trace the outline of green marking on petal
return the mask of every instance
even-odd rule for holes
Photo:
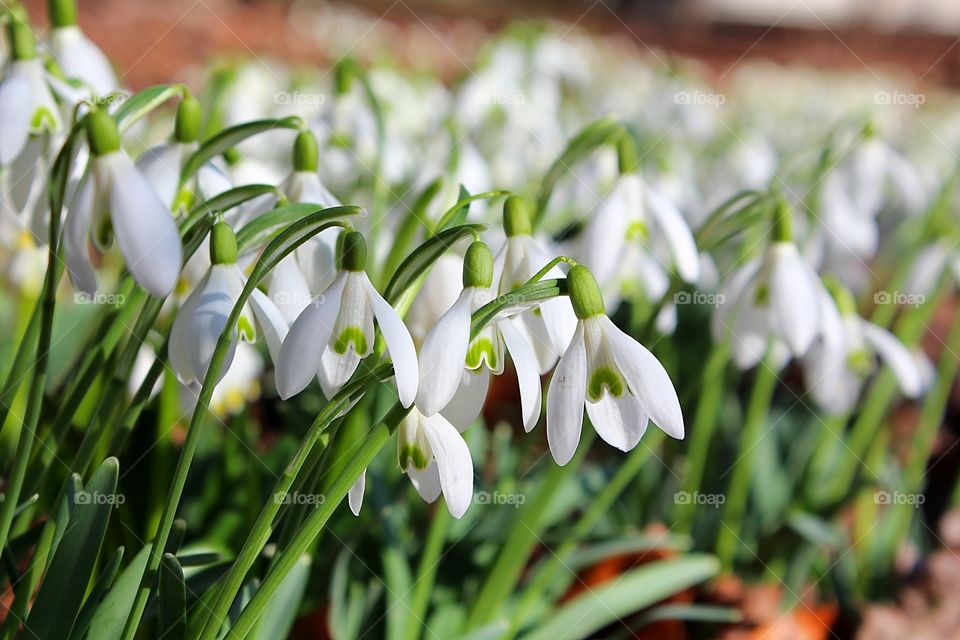
[[[401,469],[406,470],[411,463],[416,470],[421,471],[428,466],[428,463],[425,452],[414,444],[408,444],[400,450],[398,458]]]
[[[44,107],[39,107],[34,113],[30,123],[31,130],[36,131],[51,131],[57,129],[57,120],[55,115],[48,109]]]
[[[769,303],[770,295],[770,290],[768,285],[764,284],[757,287],[754,301],[757,306],[765,306]]]
[[[850,351],[847,357],[847,363],[851,370],[861,376],[867,376],[871,371],[874,365],[872,353],[863,348]]]
[[[188,210],[191,206],[194,199],[194,195],[192,191],[188,186],[184,185],[177,194],[172,205],[172,211],[176,212]]]
[[[608,367],[599,367],[592,372],[587,389],[590,400],[597,401],[601,398],[605,388],[614,397],[619,397],[624,393],[625,385],[621,376],[614,370]]]
[[[356,326],[349,326],[342,331],[336,339],[333,345],[333,349],[338,355],[342,355],[346,353],[348,347],[352,342],[355,353],[360,354],[366,353],[367,349],[367,342],[362,329]]]
[[[238,331],[242,339],[247,342],[250,343],[254,342],[256,338],[256,331],[249,318],[241,315],[238,321]]]
[[[108,247],[112,244],[113,234],[111,217],[104,215],[95,229],[95,244],[99,247],[104,248]]]
[[[626,236],[629,241],[641,241],[649,239],[649,228],[643,221],[633,221],[628,227],[626,231]]]
[[[483,337],[478,337],[470,346],[466,355],[465,362],[466,367],[470,369],[476,369],[480,367],[485,356],[488,368],[494,369],[498,368],[496,351],[492,342],[489,338]]]

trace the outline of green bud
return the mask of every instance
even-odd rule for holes
[[[855,299],[851,291],[837,278],[831,275],[823,276],[823,284],[831,295],[836,303],[840,314],[844,316],[855,315],[857,312],[857,307]]]
[[[32,30],[28,23],[28,19],[26,13],[21,9],[13,9],[10,13],[8,27],[8,38],[10,46],[11,55],[14,60],[33,60],[36,56],[36,49],[35,38]]]
[[[508,237],[531,235],[532,228],[526,206],[522,198],[518,196],[510,196],[504,201],[503,216],[503,223],[505,232]]]
[[[87,136],[90,149],[94,156],[100,156],[117,151],[120,147],[120,140],[116,122],[105,110],[95,109],[87,116]]]
[[[487,244],[481,241],[475,241],[468,248],[464,258],[462,280],[464,288],[471,287],[479,287],[486,288],[492,286],[493,276],[493,256]]]
[[[574,310],[578,318],[582,320],[604,314],[605,311],[601,293],[593,275],[587,267],[580,265],[574,265],[567,274],[567,280],[568,294]]]
[[[316,172],[318,168],[318,147],[316,139],[313,133],[308,130],[303,130],[297,136],[293,147],[292,160],[294,171],[301,172]]]
[[[210,256],[212,264],[216,265],[221,264],[232,264],[236,263],[238,252],[237,242],[236,237],[229,224],[221,220],[214,225],[211,231],[210,246]]]
[[[75,0],[48,0],[48,11],[51,23],[54,28],[70,27],[77,24],[77,10]]]
[[[341,241],[339,245],[339,268],[344,271],[361,272],[365,270],[367,258],[367,245],[364,237],[360,232],[354,231],[351,231],[341,234]]]
[[[199,136],[202,116],[201,111],[201,106],[198,100],[191,96],[187,96],[182,99],[178,106],[175,122],[174,139],[180,143],[191,143],[197,140]]]
[[[621,174],[629,173],[635,170],[638,163],[637,151],[635,143],[632,136],[629,132],[624,131],[617,141],[617,150],[620,175]]]
[[[793,240],[792,231],[792,219],[790,209],[786,202],[780,200],[774,208],[773,213],[774,218],[773,223],[773,240],[776,242],[789,242]]]

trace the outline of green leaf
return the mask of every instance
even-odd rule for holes
[[[473,202],[486,199],[509,196],[511,192],[502,190],[490,191],[471,196],[461,184],[457,202],[441,216],[433,231],[434,235],[449,228],[455,227],[464,223],[469,210],[469,205]]]
[[[718,573],[720,565],[715,557],[704,554],[692,554],[684,557],[656,562],[625,573],[612,581],[593,588],[556,609],[532,632],[523,636],[524,640],[555,640],[560,637],[571,640],[586,638],[614,622],[710,578]]]
[[[70,636],[71,640],[80,640],[84,638],[96,611],[108,592],[118,572],[124,552],[124,547],[119,547],[114,553],[109,563],[97,579],[75,622]]]
[[[77,494],[77,502],[70,516],[70,522],[58,546],[39,589],[34,605],[24,625],[31,636],[43,639],[60,640],[67,638],[78,614],[101,547],[114,503],[119,467],[117,459],[112,457],[104,461],[94,474],[82,493]]]
[[[411,570],[404,553],[397,540],[393,539],[392,543],[384,549],[382,555],[383,569],[386,588],[386,640],[399,640],[403,632],[407,617],[410,613],[408,600],[413,586],[413,579]]]
[[[184,229],[190,228],[193,222],[204,215],[225,212],[256,197],[267,194],[279,195],[279,190],[274,186],[263,184],[249,184],[227,190],[209,199],[194,205],[185,217],[185,221],[182,225]]]
[[[284,579],[270,603],[264,611],[254,634],[255,640],[271,640],[275,638],[286,638],[295,621],[308,581],[312,562],[309,555],[304,555]]]
[[[176,557],[166,552],[162,558],[160,566],[159,593],[159,637],[172,640],[182,640],[186,634],[186,592],[183,571]]]
[[[185,91],[185,86],[180,84],[164,84],[149,87],[135,94],[123,102],[116,111],[115,117],[121,133],[128,130],[131,126],[148,114],[175,96],[183,95]]]
[[[94,614],[90,624],[90,632],[87,638],[112,640],[121,636],[127,618],[131,610],[135,596],[146,566],[149,555],[151,545],[148,544],[135,556],[131,562],[122,572]]]
[[[282,231],[284,226],[301,220],[311,214],[322,213],[317,222],[326,221],[337,221],[361,214],[362,208],[352,205],[331,207],[324,209],[319,205],[307,203],[293,203],[279,206],[251,221],[237,232],[237,238],[238,248],[241,253],[272,240],[274,236]]]
[[[399,266],[388,284],[384,293],[385,300],[395,305],[402,295],[454,244],[462,239],[470,237],[480,233],[486,229],[486,225],[478,224],[468,224],[444,230],[427,240],[411,253]]]
[[[303,126],[302,120],[296,116],[277,119],[267,119],[247,122],[222,130],[206,141],[188,158],[181,172],[180,180],[181,184],[187,182],[202,166],[215,157],[222,154],[248,138],[258,134],[275,129],[297,129]]]
[[[662,620],[677,620],[731,624],[739,623],[743,617],[740,611],[733,608],[717,606],[696,604],[666,604],[652,609],[641,618],[640,626],[645,626]]]

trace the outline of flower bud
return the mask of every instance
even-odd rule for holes
[[[77,24],[77,10],[75,0],[49,0],[48,5],[48,11],[51,23],[54,28],[60,28],[73,26]]]
[[[518,196],[510,196],[504,201],[503,218],[503,223],[505,232],[508,237],[531,235],[532,228],[526,206],[522,198]]]
[[[567,282],[568,294],[576,316],[582,320],[599,315],[602,315],[605,311],[601,293],[594,277],[588,268],[582,265],[574,265],[567,274]]]
[[[483,241],[475,241],[468,248],[464,258],[462,280],[464,288],[473,287],[487,288],[492,285],[493,277],[493,256],[488,246]]]
[[[174,137],[177,142],[182,143],[191,143],[197,140],[200,132],[201,116],[201,106],[198,100],[191,96],[188,96],[183,98],[178,106],[175,123]]]
[[[365,270],[367,258],[367,245],[364,237],[360,232],[354,231],[350,231],[340,235],[342,239],[338,247],[339,253],[339,264],[340,270],[344,271],[361,272]]]
[[[216,265],[221,264],[233,264],[237,261],[238,250],[236,237],[229,224],[221,220],[214,225],[211,231],[210,248],[210,256],[212,264]]]
[[[87,117],[87,136],[90,149],[94,156],[101,156],[120,150],[120,140],[116,122],[105,110],[95,109]]]
[[[292,160],[294,171],[299,172],[316,172],[318,168],[318,147],[316,139],[313,133],[308,130],[303,130],[297,136],[293,147]]]

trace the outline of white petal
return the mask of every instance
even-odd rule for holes
[[[483,409],[487,396],[491,375],[490,370],[484,366],[475,371],[462,369],[460,383],[454,396],[440,413],[461,432],[469,428],[480,415]]]
[[[0,84],[0,164],[6,165],[12,162],[20,153],[26,143],[29,133],[34,102],[31,95],[30,84],[20,65],[12,64],[6,78]]]
[[[312,295],[306,280],[298,265],[294,255],[288,255],[276,265],[271,272],[267,289],[270,299],[279,310],[288,324],[292,324],[312,301]]]
[[[891,333],[874,324],[864,321],[862,325],[864,339],[874,348],[881,358],[892,370],[901,388],[906,396],[912,398],[919,396],[924,388],[922,376],[910,351]]]
[[[402,406],[409,407],[413,402],[418,392],[419,375],[416,350],[407,327],[393,308],[379,293],[364,273],[364,281],[373,311],[379,325],[392,361],[399,398]]]
[[[203,289],[196,289],[190,297],[196,299],[195,304],[191,306],[189,315],[182,316],[186,323],[185,331],[186,357],[196,381],[202,381],[206,375],[217,343],[226,326],[228,318],[237,300],[235,282],[239,275],[235,265],[214,265],[210,270]],[[217,381],[221,380],[229,369],[232,362],[236,341],[236,333],[234,328],[230,350],[221,367]]]
[[[181,167],[182,146],[178,143],[168,142],[151,148],[144,152],[136,161],[136,167],[151,185],[168,209],[171,208],[178,192]]]
[[[679,275],[686,282],[696,282],[699,277],[700,265],[700,260],[695,241],[689,226],[681,214],[669,200],[653,189],[648,188],[646,194],[650,204],[650,212],[663,232],[672,255]]]
[[[547,397],[547,409],[546,428],[549,447],[556,462],[560,465],[565,465],[573,457],[580,439],[586,386],[586,354],[583,323],[580,321],[570,344],[561,358],[551,381]]]
[[[452,399],[456,393],[460,382],[468,349],[471,325],[471,312],[475,289],[469,288],[463,290],[455,303],[440,318],[427,335],[420,352],[420,384],[417,396],[417,406],[426,415],[432,415],[442,410]]]
[[[431,460],[428,466],[422,470],[417,470],[412,464],[408,465],[406,472],[411,482],[423,500],[429,503],[435,502],[442,491],[438,466],[435,460]]]
[[[541,383],[537,359],[531,347],[511,319],[503,319],[497,322],[497,328],[503,337],[506,347],[512,358],[517,375],[521,399],[522,418],[525,431],[530,432],[537,423],[540,416],[542,399],[541,394]]]
[[[110,208],[111,220],[118,245],[132,274],[137,282],[155,296],[164,297],[172,291],[179,277],[182,259],[181,240],[177,226],[170,212],[144,177],[121,152],[115,152],[110,160],[111,176]]]
[[[87,38],[77,26],[54,28],[50,34],[50,46],[54,56],[67,76],[79,79],[93,88],[97,95],[105,95],[117,89],[118,85],[116,76],[108,60],[99,47]]]
[[[604,315],[600,319],[604,324],[604,330],[610,342],[610,350],[626,381],[631,390],[640,401],[643,410],[658,427],[670,436],[677,439],[684,439],[684,428],[682,410],[673,384],[663,366],[651,352],[617,327]]]
[[[776,253],[773,257],[770,278],[770,306],[778,332],[796,356],[802,355],[808,348],[820,330],[820,317],[817,281],[817,276],[798,253],[794,245],[785,243],[779,243],[770,249]]]
[[[648,419],[643,411],[639,400],[631,394],[626,392],[617,398],[605,391],[597,402],[586,401],[586,410],[594,428],[603,440],[612,446],[623,451],[632,450],[639,442],[646,429]]]
[[[168,356],[171,367],[181,382],[188,384],[195,381],[196,377],[190,364],[188,356],[190,347],[187,341],[188,334],[191,329],[191,323],[187,318],[192,318],[200,297],[199,293],[206,287],[209,276],[209,270],[203,276],[192,294],[188,296],[175,317],[169,336],[168,349]]]
[[[366,286],[366,275],[358,272],[345,272],[345,282],[340,301],[340,305],[330,342],[335,344],[345,331],[359,329],[364,339],[360,345],[352,339],[346,344],[344,353],[338,353],[329,345],[323,352],[319,373],[321,385],[327,398],[331,398],[355,373],[362,358],[372,352],[374,340],[374,316]]]
[[[469,449],[461,434],[443,417],[438,414],[426,418],[422,425],[435,457],[437,464],[441,486],[450,514],[459,519],[466,511],[472,501],[473,491],[473,464]]]
[[[359,516],[362,505],[364,495],[365,485],[366,470],[365,468],[361,474],[351,487],[348,493],[348,504],[351,511],[355,516]]]
[[[91,220],[95,203],[95,178],[92,171],[85,175],[76,197],[66,216],[62,238],[64,245],[64,253],[71,281],[76,289],[84,293],[91,295],[97,292],[97,279],[90,260],[90,248],[89,237]]]
[[[260,328],[263,332],[271,358],[276,365],[282,345],[288,331],[288,324],[280,311],[267,296],[258,289],[254,289],[248,301],[249,306],[253,313]]]
[[[322,297],[307,307],[290,329],[283,342],[276,365],[276,382],[279,395],[283,399],[289,398],[303,390],[320,369],[321,357],[329,342],[339,310],[341,297],[346,279],[346,273],[340,275]]]

